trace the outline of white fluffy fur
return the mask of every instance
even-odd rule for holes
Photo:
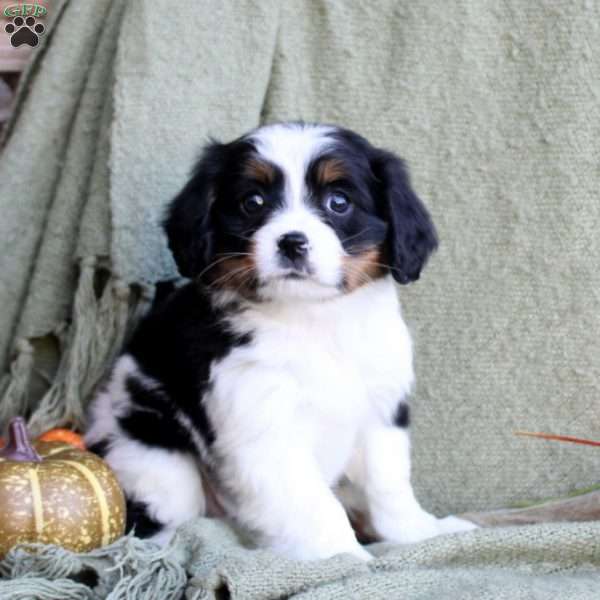
[[[337,235],[312,212],[305,201],[304,179],[307,163],[328,145],[327,128],[277,127],[261,128],[254,136],[261,154],[282,168],[286,182],[286,204],[254,237],[263,302],[245,302],[245,310],[232,317],[231,326],[237,333],[252,333],[252,343],[234,348],[227,356],[211,365],[211,390],[203,400],[216,436],[210,458],[218,468],[222,501],[234,519],[256,534],[258,543],[298,559],[325,558],[344,551],[366,559],[370,555],[358,544],[344,509],[333,489],[342,478],[349,480],[369,515],[375,532],[386,541],[414,542],[437,534],[470,529],[475,526],[455,518],[438,519],[424,511],[415,498],[410,481],[410,445],[407,431],[391,424],[399,402],[407,396],[413,383],[411,338],[400,312],[395,285],[390,275],[343,295],[339,290],[344,252]],[[121,436],[106,456],[130,496],[150,505],[151,515],[167,524],[167,535],[188,518],[203,513],[205,504],[197,466],[189,456],[146,448]],[[88,441],[93,442],[119,430],[114,416],[127,401],[122,379],[137,368],[130,357],[121,357],[108,388],[96,401]],[[303,231],[310,241],[309,260],[315,274],[308,280],[288,280],[277,259],[277,238],[288,231]],[[225,292],[220,300],[229,299],[234,292]]]

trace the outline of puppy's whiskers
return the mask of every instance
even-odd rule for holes
[[[245,241],[252,243],[254,243],[254,240],[248,237],[241,235],[242,234],[229,233],[230,236]]]
[[[241,282],[235,290],[236,293],[238,293],[249,284],[256,280],[256,270],[252,267],[248,267],[245,273],[240,274]]]
[[[211,263],[200,272],[197,277],[200,278],[210,270],[219,264],[229,259],[236,257],[242,257],[251,256],[251,253],[231,252],[229,253],[222,253],[215,255],[221,257]]]
[[[240,267],[229,271],[209,283],[209,287],[220,287],[227,283],[230,280],[236,277],[237,274],[242,272],[248,267]]]
[[[376,261],[369,260],[369,264],[375,266],[393,271],[400,272],[400,269],[389,264]],[[355,246],[348,249],[347,250],[348,253],[351,254],[355,251],[354,257],[361,252],[364,252],[370,249],[374,249],[374,246],[367,246],[361,247]]]
[[[343,238],[340,242],[342,245],[353,239],[354,239],[362,235],[372,228],[366,227],[361,231],[344,239]]]
[[[351,264],[346,264],[345,269],[346,275],[348,275],[356,278],[360,284],[368,284],[373,282],[374,280],[370,275],[363,270]]]
[[[240,277],[244,277],[247,273],[256,271],[254,266],[244,265],[228,272],[214,280],[215,281],[210,282],[209,287],[213,288],[216,287],[224,287],[230,282],[235,280]]]

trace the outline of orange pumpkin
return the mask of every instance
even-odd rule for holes
[[[49,442],[54,441],[66,443],[85,451],[85,444],[82,436],[72,430],[61,428],[56,428],[48,431],[38,437],[38,441],[44,441]]]
[[[57,441],[64,442],[85,451],[86,448],[83,436],[69,429],[61,428],[54,428],[40,435],[37,439],[41,441]],[[5,444],[4,438],[0,437],[0,450]]]
[[[56,544],[78,552],[82,552],[111,543],[123,534],[125,522],[125,503],[123,494],[114,474],[103,460],[93,454],[60,442],[37,441],[32,445],[29,441],[23,419],[15,418],[10,422],[8,443],[0,452],[0,558],[14,545],[23,542],[39,542]]]

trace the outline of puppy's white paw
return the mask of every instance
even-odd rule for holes
[[[440,535],[472,530],[478,528],[476,525],[468,521],[452,516],[440,519],[426,512],[420,514],[414,515],[410,518],[396,520],[393,525],[388,522],[385,532],[380,532],[385,541],[389,541],[402,544],[408,544],[415,543]]]
[[[352,553],[352,555],[366,562],[370,561],[374,558],[372,554],[371,554],[361,546],[359,545]]]
[[[296,560],[307,561],[325,559],[341,554],[349,554],[363,561],[371,561],[374,557],[366,549],[357,542],[356,543],[341,545],[332,545],[328,547],[316,547],[312,545],[308,546],[300,545],[288,546],[284,548],[280,546],[270,546],[270,549],[276,553],[285,555],[289,558]]]
[[[437,520],[440,535],[441,534],[457,533],[462,532],[471,531],[479,528],[477,525],[469,521],[453,516],[449,516]]]

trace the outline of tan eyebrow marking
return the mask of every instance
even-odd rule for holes
[[[250,157],[244,166],[243,175],[260,182],[267,184],[273,183],[275,179],[275,169],[270,163],[263,161],[255,157]]]
[[[343,178],[347,175],[344,165],[340,159],[334,158],[327,158],[320,161],[317,166],[317,180],[322,186]]]

